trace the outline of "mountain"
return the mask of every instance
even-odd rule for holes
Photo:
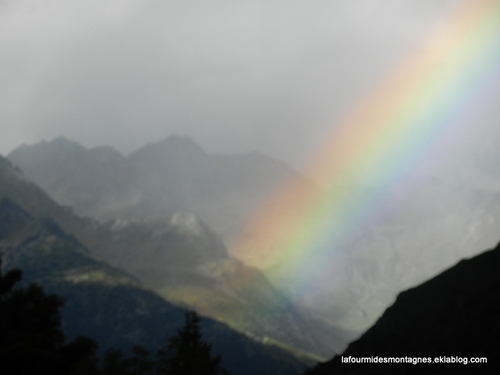
[[[36,282],[48,292],[63,296],[67,302],[63,312],[63,329],[70,339],[83,334],[96,340],[102,348],[117,347],[127,350],[137,344],[156,351],[181,326],[185,310],[169,303],[144,287],[140,282],[124,272],[92,258],[87,250],[74,237],[67,234],[53,220],[35,218],[5,197],[0,203],[0,220],[1,226],[0,249],[6,269],[19,268],[23,270],[25,283]],[[259,344],[215,321],[204,318],[202,324],[203,333],[212,344],[214,351],[223,355],[227,368],[234,374],[274,373],[295,374],[306,366],[289,354],[275,347]]]
[[[44,189],[60,203],[74,207],[79,214],[97,216],[103,215],[107,212],[115,210],[115,205],[123,206],[125,201],[134,204],[132,187],[135,181],[140,181],[138,171],[127,164],[125,159],[121,154],[110,147],[96,147],[89,151],[79,144],[61,137],[49,142],[43,142],[34,146],[20,146],[10,154],[16,164],[21,166],[25,175]]]
[[[103,219],[127,219],[156,216],[167,216],[179,211],[193,212],[226,240],[232,240],[241,229],[249,215],[276,189],[284,182],[292,178],[301,179],[304,184],[313,184],[284,163],[258,153],[253,153],[230,156],[208,154],[189,138],[180,136],[170,136],[163,140],[146,145],[126,157],[109,147],[99,147],[87,149],[77,143],[61,137],[48,142],[20,146],[9,154],[8,158],[21,168],[26,175],[45,190],[59,203],[73,207],[78,214]]]
[[[189,138],[172,136],[160,142],[148,145],[125,158],[107,148],[86,149],[76,143],[62,138],[32,146],[21,146],[10,155],[27,173],[61,201],[85,208],[88,213],[98,215],[118,202],[125,203],[121,211],[113,211],[118,218],[98,222],[88,218],[64,218],[58,222],[66,231],[75,235],[96,256],[130,273],[168,300],[183,306],[194,308],[201,313],[226,323],[251,337],[324,359],[344,348],[351,334],[327,324],[304,309],[299,309],[269,283],[263,274],[230,257],[222,240],[198,215],[204,212],[206,217],[222,218],[235,223],[234,216],[242,218],[249,208],[241,209],[242,205],[252,205],[273,188],[283,176],[295,173],[283,164],[258,154],[241,155],[234,157],[208,155]],[[130,194],[142,196],[135,207],[125,206],[133,200]],[[176,210],[182,208],[192,209],[196,214]],[[235,212],[229,214],[225,211],[225,207]],[[102,216],[112,215],[112,209]]]
[[[192,214],[178,212],[173,215],[153,218],[119,219],[102,222],[77,216],[69,208],[61,207],[50,200],[40,188],[26,180],[20,171],[13,168],[7,160],[0,158],[0,177],[0,194],[10,197],[28,211],[39,217],[48,217],[54,219],[64,231],[73,235],[96,257],[126,271],[154,290],[166,299],[179,305],[195,309],[200,313],[226,323],[235,329],[263,342],[275,343],[300,354],[322,359],[342,350],[346,342],[345,333],[310,315],[308,311],[299,310],[289,302],[287,298],[274,288],[258,270],[250,269],[240,262],[230,257],[221,239],[197,217]]]
[[[325,359],[333,351],[341,349],[344,341],[341,332],[329,327],[319,320],[313,318],[306,312],[300,311],[282,294],[272,286],[261,272],[256,269],[247,267],[241,262],[229,256],[221,239],[193,214],[178,212],[169,217],[133,219],[127,220],[118,219],[103,223],[99,228],[99,241],[92,245],[92,253],[118,267],[128,271],[169,301],[185,306],[194,308],[201,313],[224,322],[236,329],[262,341],[272,342]]]
[[[325,351],[342,351],[348,341],[358,336],[371,325],[394,300],[399,291],[421,283],[464,257],[470,257],[495,244],[499,228],[500,204],[499,184],[491,168],[487,170],[487,178],[474,174],[468,169],[455,171],[441,170],[435,175],[416,171],[400,186],[391,186],[389,198],[373,209],[369,220],[355,227],[329,273],[325,275],[323,285],[293,301],[301,313],[328,323],[327,330],[334,327],[335,335],[335,343],[322,338]],[[145,146],[126,157],[107,147],[88,149],[62,138],[29,146],[21,146],[8,156],[34,180],[45,188],[59,202],[76,207],[76,211],[103,219],[130,220],[132,226],[149,217],[162,217],[167,223],[176,211],[192,212],[225,240],[230,254],[232,241],[241,230],[245,221],[273,192],[285,180],[296,179],[312,186],[310,182],[282,163],[257,153],[229,156],[208,154],[187,137],[173,136]],[[221,284],[215,290],[224,292],[224,298],[208,293],[206,289],[167,285],[163,282],[154,284],[163,295],[178,302],[195,303],[211,314],[216,310],[226,312],[225,317],[213,316],[234,323],[233,313],[224,308],[227,294],[240,297]],[[345,191],[360,191],[360,199],[380,194],[381,186],[346,186]],[[237,269],[237,266],[227,267],[221,257],[220,266],[208,268],[222,270]],[[464,177],[476,175],[474,182],[465,182]],[[87,247],[93,248],[89,240],[84,240]],[[486,165],[495,165],[493,157]]]
[[[57,293],[67,300],[63,313],[63,327],[66,335],[71,338],[84,334],[98,341],[103,349],[113,346],[129,350],[133,344],[142,345],[151,350],[156,350],[182,325],[185,309],[173,305],[148,289],[137,279],[123,271],[93,257],[89,250],[74,236],[64,231],[57,221],[47,215],[38,216],[21,206],[22,192],[31,191],[39,196],[23,199],[35,207],[34,200],[46,201],[45,206],[71,217],[71,211],[59,207],[48,199],[41,190],[21,179],[15,178],[21,175],[5,159],[0,158],[0,247],[0,251],[5,269],[19,268],[23,270],[25,283],[36,282],[50,293]],[[297,374],[307,366],[287,352],[272,345],[263,345],[211,319],[203,318],[202,325],[204,336],[213,343],[214,352],[225,357],[225,366],[234,374],[252,374],[256,373],[279,374]],[[14,186],[20,187],[16,192],[16,201],[7,195],[7,191]]]
[[[494,249],[483,253],[471,259],[463,260],[451,268],[419,286],[400,293],[395,303],[387,309],[379,320],[355,342],[351,343],[342,355],[307,372],[306,375],[337,374],[452,374],[498,374],[500,367],[498,355],[500,348],[500,271],[500,245]],[[342,359],[348,357],[402,357],[439,359],[443,363],[419,364],[357,364],[343,363]],[[472,364],[470,358],[487,358],[487,364]],[[464,358],[468,359],[468,365],[463,364]]]

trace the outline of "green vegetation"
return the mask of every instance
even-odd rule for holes
[[[2,374],[50,374],[54,375],[75,374],[84,374],[80,371],[92,364],[92,359],[98,345],[92,340],[81,336],[64,345],[65,337],[61,330],[61,318],[60,309],[64,303],[60,297],[54,294],[46,295],[42,288],[35,284],[31,284],[25,288],[14,288],[15,284],[21,281],[21,270],[12,270],[2,275],[0,267],[0,363]]]
[[[195,312],[186,312],[184,326],[156,353],[156,359],[150,359],[150,352],[139,346],[135,346],[130,357],[125,357],[120,349],[110,349],[100,361],[96,356],[97,343],[88,338],[81,336],[64,345],[65,337],[61,329],[61,317],[60,310],[64,304],[64,300],[55,294],[46,294],[41,287],[33,283],[25,288],[14,288],[15,284],[21,281],[21,270],[12,270],[2,275],[0,267],[0,362],[3,374],[33,374],[38,373],[58,375],[157,375],[228,375],[222,364],[221,356],[212,357],[211,353],[212,345],[201,338],[200,319]]]
[[[185,309],[170,303],[149,289],[136,278],[100,259],[96,259],[85,243],[90,238],[94,244],[107,238],[110,232],[96,221],[75,216],[70,209],[59,206],[35,185],[30,183],[5,159],[0,156],[0,251],[5,269],[23,269],[23,279],[18,285],[26,288],[30,282],[41,286],[46,293],[61,296],[66,302],[61,309],[61,328],[68,341],[74,340],[82,333],[98,343],[102,367],[106,358],[108,364],[113,362],[112,358],[104,353],[111,348],[122,350],[121,360],[142,363],[134,357],[142,358],[129,349],[138,344],[154,355],[184,323]],[[214,355],[222,355],[225,366],[232,375],[296,375],[301,373],[311,364],[275,346],[256,341],[231,329],[226,325],[202,316],[200,326],[204,338],[211,343]],[[90,357],[86,364],[87,368],[78,370],[80,374],[89,374],[92,362]],[[4,373],[0,367],[0,375]]]

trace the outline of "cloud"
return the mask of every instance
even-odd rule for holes
[[[330,130],[334,123],[431,30],[456,1],[414,0],[264,1],[182,1],[49,0],[45,1],[4,1],[0,3],[0,48],[4,57],[0,63],[0,111],[4,136],[0,142],[0,152],[6,153],[20,143],[65,135],[86,145],[109,144],[125,152],[173,133],[189,135],[211,151],[234,152],[258,150],[292,162],[300,162]]]

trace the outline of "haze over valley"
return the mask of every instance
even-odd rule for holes
[[[229,156],[209,154],[188,137],[170,136],[165,139],[145,146],[125,157],[109,146],[87,149],[75,142],[61,137],[48,142],[21,146],[10,153],[9,157],[24,173],[62,204],[74,208],[77,214],[98,219],[102,223],[97,234],[79,236],[96,255],[129,272],[170,301],[193,306],[206,315],[219,319],[254,337],[280,339],[282,343],[324,358],[331,352],[340,352],[347,343],[373,323],[400,291],[423,281],[464,258],[490,247],[498,240],[500,195],[488,189],[451,186],[448,180],[425,176],[411,195],[394,195],[389,208],[378,212],[378,217],[370,225],[346,238],[348,245],[330,266],[331,272],[305,294],[296,294],[284,285],[270,283],[263,274],[230,256],[234,239],[246,230],[245,225],[257,207],[267,200],[288,180],[299,181],[308,189],[321,190],[315,183],[284,163],[258,153]],[[281,337],[280,323],[287,327],[300,327],[301,323],[286,323],[285,317],[307,321],[297,332]],[[373,187],[366,185],[362,192],[369,196]],[[331,335],[319,334],[329,326]],[[311,324],[317,328],[307,333]]]
[[[185,311],[195,310],[216,354],[226,357],[230,374],[299,375],[315,364],[345,352],[367,354],[387,338],[405,341],[394,328],[419,317],[444,334],[435,346],[425,344],[429,331],[411,342],[440,351],[450,337],[461,348],[455,332],[473,329],[466,322],[486,319],[473,340],[481,343],[484,327],[497,324],[486,312],[497,283],[487,259],[496,260],[496,251],[477,255],[500,242],[500,111],[500,0],[495,0],[225,1],[104,0],[78,1],[0,0],[0,253],[2,269],[22,268],[26,280],[68,299],[62,311],[64,333],[71,339],[82,333],[93,338],[103,350],[114,346],[127,351],[136,343],[153,352],[177,329]],[[432,287],[440,291],[467,289],[438,304]],[[342,372],[338,358],[312,371]],[[473,288],[464,287],[460,274],[472,281],[483,269],[487,272]],[[437,310],[445,319],[431,317]]]

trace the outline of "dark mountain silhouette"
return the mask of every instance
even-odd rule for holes
[[[500,348],[500,245],[494,249],[483,253],[471,259],[462,260],[458,264],[419,286],[400,293],[396,301],[371,328],[356,341],[350,344],[342,355],[307,372],[306,375],[337,374],[498,374],[500,370],[500,361],[498,355]],[[343,363],[341,358],[341,357],[422,357],[446,361],[446,357],[453,357],[456,363],[422,364],[359,364]],[[487,364],[471,364],[471,357],[480,358],[487,357]],[[468,358],[468,364],[458,363],[458,358]]]

